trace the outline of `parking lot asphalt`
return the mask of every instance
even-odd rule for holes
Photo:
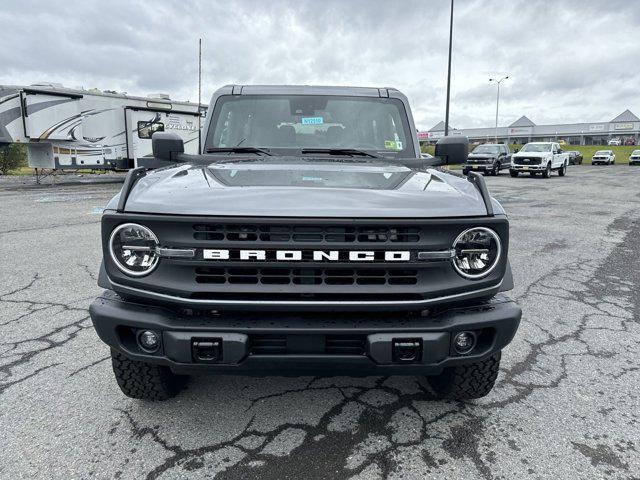
[[[163,403],[137,402],[122,395],[112,375],[108,349],[96,337],[86,308],[101,290],[95,285],[101,254],[99,231],[100,209],[121,186],[117,183],[66,183],[48,187],[0,182],[0,478],[207,478],[234,479],[519,478],[639,478],[640,470],[640,169],[621,165],[610,167],[574,166],[565,178],[488,177],[489,188],[507,209],[511,222],[510,256],[516,284],[512,295],[523,308],[523,320],[515,340],[504,352],[498,384],[488,398],[467,402],[433,402],[425,400],[420,377],[294,378],[203,377],[195,379],[179,397]]]

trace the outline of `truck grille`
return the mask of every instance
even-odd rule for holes
[[[335,243],[415,243],[421,240],[421,231],[420,227],[404,226],[346,226],[334,225],[318,226],[296,225],[250,225],[234,224],[230,225],[209,223],[193,224],[193,237],[197,240],[262,243],[275,242],[285,243],[290,242]]]
[[[418,284],[418,271],[414,269],[367,268],[251,268],[195,267],[196,282],[200,284],[226,284],[249,285],[253,284],[272,285],[410,285]]]
[[[541,159],[539,158],[513,158],[513,163],[517,165],[540,165],[541,163]]]

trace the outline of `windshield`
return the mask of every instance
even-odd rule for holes
[[[551,150],[551,145],[550,143],[546,143],[536,144],[530,143],[532,144],[527,144],[522,147],[521,152],[550,152]]]
[[[596,151],[595,155],[609,155],[610,153],[610,151],[606,150],[599,150],[601,151]]]
[[[472,153],[477,154],[494,154],[499,153],[499,146],[494,146],[482,145],[475,148]]]
[[[206,140],[205,148],[253,147],[267,149],[272,153],[284,155],[300,154],[301,149],[357,149],[381,156],[414,158],[415,154],[404,106],[400,100],[392,98],[308,95],[252,95],[232,96],[222,96],[216,103]]]
[[[632,155],[640,155],[640,150],[634,150],[632,153]]]

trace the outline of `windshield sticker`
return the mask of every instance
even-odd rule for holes
[[[325,122],[324,121],[323,117],[302,117],[300,122],[304,125],[321,125]]]
[[[384,144],[385,148],[385,149],[398,150],[402,150],[403,148],[403,144],[401,141],[385,140]]]

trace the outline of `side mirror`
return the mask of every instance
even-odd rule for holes
[[[444,164],[453,165],[462,164],[466,162],[469,154],[469,142],[467,137],[459,136],[449,136],[441,138],[436,144],[435,151],[435,156],[440,158]]]
[[[156,160],[177,161],[177,156],[184,153],[184,141],[177,134],[170,132],[155,132],[152,136],[152,149],[153,155]]]
[[[513,152],[514,153],[518,153],[519,149],[517,148],[515,148]]]

